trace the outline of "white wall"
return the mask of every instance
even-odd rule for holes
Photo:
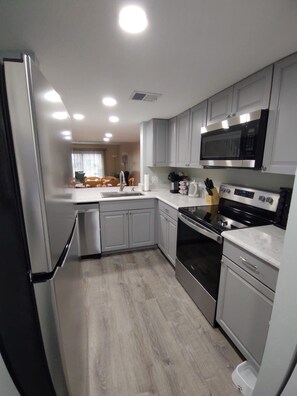
[[[0,356],[0,395],[3,396],[19,396],[19,393],[16,388],[8,372],[4,362],[1,355]]]
[[[297,180],[295,179],[294,188],[287,228],[285,236],[284,245],[276,291],[270,326],[262,363],[253,396],[276,396],[280,386],[291,362],[292,356],[295,351],[297,344],[297,267],[296,257],[297,255],[296,238],[297,210]],[[297,395],[297,389],[293,395]]]

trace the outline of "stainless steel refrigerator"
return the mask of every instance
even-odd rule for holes
[[[77,216],[73,203],[71,159],[70,119],[61,99],[29,57],[25,55],[21,59],[0,61],[0,250],[1,254],[0,291],[0,348],[3,360],[18,392],[22,395],[35,396],[72,395],[83,396],[88,394],[87,377],[87,337],[86,316],[82,270],[78,257],[77,240]]]

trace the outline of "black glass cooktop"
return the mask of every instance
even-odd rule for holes
[[[179,209],[179,212],[197,221],[218,233],[228,230],[253,226],[259,226],[273,223],[272,222],[275,214],[262,209],[254,208],[248,205],[242,204],[222,199],[220,201],[220,205],[212,205],[188,207]]]
[[[227,229],[224,225],[222,221],[222,217],[219,212],[219,205],[209,205],[207,206],[196,206],[192,207],[180,208],[179,211],[183,214],[203,224],[212,229],[216,232],[221,232]]]

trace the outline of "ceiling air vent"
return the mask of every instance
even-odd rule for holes
[[[131,100],[144,101],[152,102],[157,100],[162,94],[156,93],[147,92],[139,91],[133,91],[130,97]]]

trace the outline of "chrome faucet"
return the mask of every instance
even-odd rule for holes
[[[120,171],[120,191],[123,191],[125,186],[126,186],[125,177],[124,172],[122,171]]]

